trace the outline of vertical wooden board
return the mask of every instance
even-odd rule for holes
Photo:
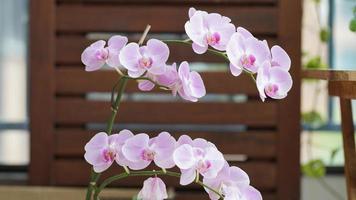
[[[50,184],[50,174],[52,158],[52,147],[53,137],[52,139],[54,116],[54,68],[52,67],[54,63],[54,48],[55,26],[54,22],[55,14],[55,0],[32,0],[30,3],[30,84],[30,115],[31,159],[29,171],[29,180],[30,184],[41,185],[46,185]]]
[[[277,194],[278,200],[299,200],[300,196],[300,159],[299,155],[300,147],[300,77],[301,55],[301,10],[301,0],[279,1],[279,17],[278,15],[279,25],[278,35],[281,46],[286,49],[292,60],[292,66],[290,71],[292,75],[294,84],[286,99],[280,101],[278,113],[278,123],[277,150],[278,173],[277,178]]]

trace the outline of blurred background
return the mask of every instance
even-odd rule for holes
[[[27,173],[29,161],[29,141],[30,137],[29,132],[28,99],[28,58],[29,0],[0,0],[0,184],[24,184],[27,179]],[[342,140],[340,132],[340,116],[339,105],[336,99],[329,97],[327,91],[327,85],[324,81],[302,80],[301,112],[302,120],[300,124],[302,128],[300,149],[301,155],[300,162],[303,175],[302,180],[302,200],[314,199],[330,200],[335,199],[346,199],[346,191],[344,178]],[[303,67],[309,69],[319,69],[323,68],[336,69],[350,69],[356,70],[356,33],[352,31],[354,27],[356,0],[303,0],[302,36],[302,59]],[[202,67],[198,64],[194,67]],[[354,108],[356,112],[356,103]]]

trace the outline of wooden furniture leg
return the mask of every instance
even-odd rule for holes
[[[341,115],[342,127],[343,142],[345,162],[345,175],[347,184],[347,188],[348,200],[356,200],[356,155],[355,144],[354,127],[353,123],[352,110],[351,99],[340,98]]]

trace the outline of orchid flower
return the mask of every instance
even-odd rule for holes
[[[146,46],[140,46],[136,43],[130,43],[123,48],[119,54],[119,58],[121,63],[128,71],[128,75],[134,78],[140,77],[146,72],[156,75],[159,75],[164,73],[166,69],[165,67],[169,56],[169,49],[167,45],[161,41],[156,39],[149,39]]]
[[[230,187],[235,187],[240,189],[238,190],[242,190],[249,186],[250,182],[248,175],[241,169],[237,167],[233,166],[230,167],[227,162],[226,162],[224,166],[215,178],[211,179],[212,178],[205,178],[204,176],[203,183],[206,185],[217,190],[218,191],[222,194],[226,196]],[[208,192],[210,199],[214,200],[218,200],[220,197],[215,193],[205,188],[206,192]]]
[[[115,68],[120,66],[119,55],[120,50],[125,46],[128,40],[127,37],[126,37],[118,35],[110,38],[108,42],[108,46],[106,48],[105,46],[106,42],[102,40],[97,41],[92,44],[84,50],[81,56],[81,60],[85,66],[85,70],[88,71],[95,71],[100,69],[105,63],[109,65],[110,67],[114,67]]]
[[[279,67],[284,70],[289,71],[289,70],[291,66],[291,60],[289,56],[285,50],[279,46],[277,45],[276,45],[271,48],[271,57],[272,55],[271,62],[271,66],[274,67]]]
[[[285,70],[288,72],[291,66],[291,60],[289,56],[285,50],[281,47],[277,45],[274,45],[271,49],[271,55],[269,59],[271,59],[271,63],[272,67],[280,67]],[[242,27],[238,27],[236,32],[243,36],[245,39],[250,38],[254,38],[254,36],[246,29]],[[265,40],[261,41],[268,47],[267,41]]]
[[[123,156],[121,148],[127,139],[133,137],[133,134],[128,130],[123,130],[118,134],[113,134],[109,136],[104,132],[97,133],[85,146],[85,154],[84,156],[86,161],[93,166],[94,171],[98,173],[102,172],[109,168],[115,160],[120,166],[124,166],[130,165],[128,160]]]
[[[178,93],[183,99],[194,102],[198,101],[198,98],[205,96],[206,92],[204,83],[199,73],[190,70],[189,64],[186,61],[181,63],[177,73],[176,63],[166,66],[166,73],[159,75],[153,75],[149,73],[145,76],[156,82],[171,89],[174,96]],[[139,82],[139,89],[143,91],[148,91],[154,88],[155,84],[148,80],[144,80]]]
[[[159,135],[151,139],[150,140],[148,135],[143,133],[135,135],[126,141],[122,148],[123,155],[132,163],[128,166],[134,170],[138,170],[146,168],[153,160],[158,167],[165,168],[173,168],[174,164],[172,157],[173,152],[175,148],[176,140],[167,132],[161,132]]]
[[[231,186],[230,187],[226,187],[224,190],[224,200],[262,200],[262,196],[260,192],[258,190],[251,186],[248,186],[242,189],[237,187]]]
[[[179,82],[174,86],[173,87],[173,91],[178,91],[179,95],[184,99],[194,102],[198,101],[198,98],[200,98],[206,95],[206,91],[204,83],[199,73],[198,73],[194,71],[190,71],[189,63],[185,61],[180,64],[178,71]]]
[[[161,200],[169,198],[166,190],[166,186],[163,181],[160,178],[156,177],[152,177],[154,178],[149,178],[145,180],[143,184],[143,188],[140,191],[137,197],[138,199],[147,200]]]
[[[226,46],[232,35],[235,31],[235,26],[232,24],[230,19],[217,13],[208,13],[204,11],[196,11],[193,7],[189,11],[190,20],[186,22],[185,26],[185,30],[188,37],[193,41],[192,46],[195,53],[202,54],[206,52],[209,46],[210,46],[217,50],[222,51],[226,50]]]
[[[173,155],[173,159],[175,163],[181,170],[180,185],[187,185],[193,182],[196,177],[200,174],[207,178],[215,178],[220,170],[223,168],[225,161],[223,156],[212,143],[208,142],[204,139],[198,138],[192,141],[189,136],[181,136],[178,141],[179,147],[176,148]]]
[[[165,86],[169,88],[173,88],[174,85],[179,82],[178,74],[177,70],[176,63],[171,64],[173,65],[166,65],[166,70],[164,74],[158,75],[154,75],[150,73],[148,73],[144,76],[151,79],[153,81],[145,80],[139,81],[139,82],[138,86],[141,91],[148,91],[152,90],[155,86],[155,84],[151,82],[154,81],[161,85]],[[172,93],[176,94],[176,91]]]
[[[239,76],[244,69],[252,73],[256,73],[265,60],[270,60],[270,52],[268,48],[264,42],[257,39],[253,37],[249,36],[248,32],[245,31],[240,28],[235,34],[233,34],[227,46],[226,51],[228,57],[230,61],[230,67],[231,73],[235,76]]]
[[[259,69],[256,80],[256,84],[262,101],[265,101],[265,98],[268,96],[275,99],[281,99],[286,97],[288,93],[292,86],[293,82],[290,74],[282,68],[280,67],[272,67],[270,62],[266,61],[260,69]]]

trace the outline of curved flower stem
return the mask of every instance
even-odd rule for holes
[[[216,55],[223,58],[223,59],[229,63],[230,63],[230,61],[226,53],[221,51],[216,50],[209,48],[208,47],[207,51],[212,54]],[[163,40],[163,42],[168,43],[183,44],[188,45],[192,45],[192,41],[188,39],[186,40]],[[244,69],[242,69],[245,73],[249,74],[254,81],[256,81],[255,77],[254,77],[253,73],[250,72]]]
[[[108,121],[107,126],[107,134],[109,135],[111,134],[114,123],[117,113],[118,112],[122,96],[126,87],[127,81],[130,80],[126,77],[124,76],[120,78],[119,83],[118,94],[114,103],[111,107],[111,115]],[[97,173],[93,171],[93,168],[91,174],[90,182],[88,186],[86,196],[86,200],[90,200],[92,195],[93,190],[96,185],[96,183],[100,177],[100,173]]]
[[[154,171],[133,171],[129,173],[126,173],[126,172],[116,175],[115,175],[104,180],[102,184],[95,190],[94,196],[94,200],[98,200],[98,197],[100,193],[104,188],[110,184],[115,181],[129,177],[140,176],[150,176],[165,175],[179,178],[181,175],[180,173],[164,170],[157,171],[153,170]],[[212,188],[206,185],[200,181],[198,181],[195,183],[210,190],[217,194],[222,200],[223,198],[223,197],[219,192]]]
[[[130,78],[130,79],[139,81],[137,80],[147,80],[154,84],[160,88],[166,90],[170,90],[170,88],[166,86],[159,84],[151,79],[147,77],[140,77],[136,78]]]

